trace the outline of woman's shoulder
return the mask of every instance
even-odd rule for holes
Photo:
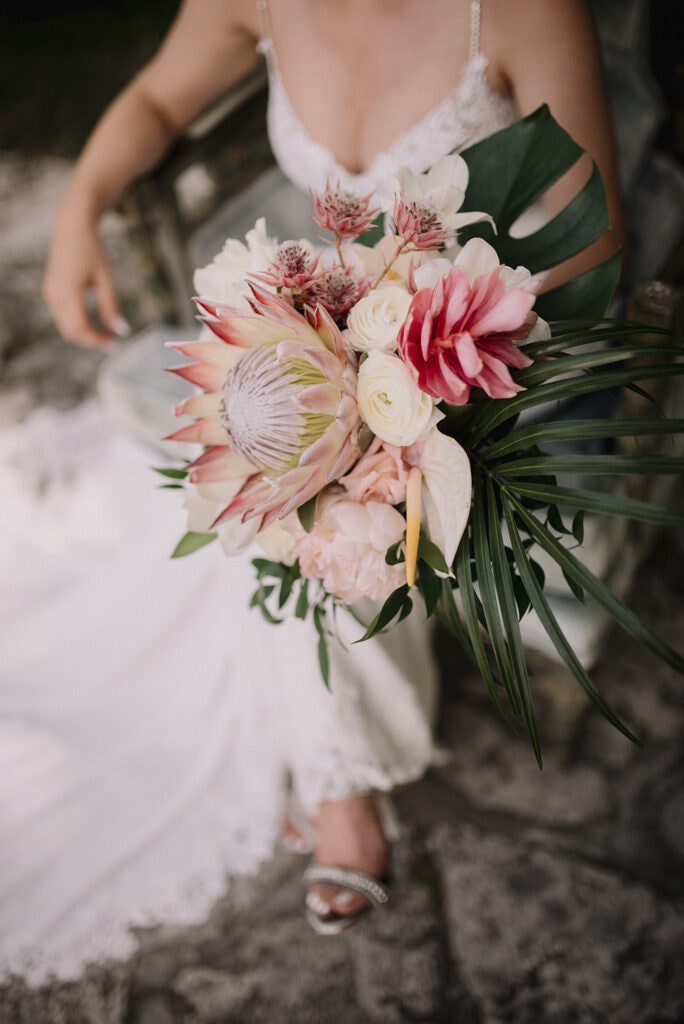
[[[535,67],[543,74],[543,69],[553,67],[558,55],[562,54],[564,67],[568,59],[574,62],[579,70],[586,59],[593,59],[596,47],[592,15],[587,0],[518,0],[513,4],[508,0],[481,0],[481,49],[489,59],[493,72],[508,82],[510,91],[515,92],[515,83],[522,70]]]

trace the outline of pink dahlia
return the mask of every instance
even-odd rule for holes
[[[178,406],[176,414],[196,416],[196,422],[172,434],[169,439],[201,443],[210,447],[190,467],[189,480],[207,499],[225,502],[217,507],[214,527],[238,516],[243,521],[257,517],[260,529],[291,512],[350,469],[360,454],[357,437],[360,421],[355,398],[356,364],[345,350],[341,334],[328,315],[319,307],[308,321],[284,301],[254,286],[250,314],[203,300],[197,300],[205,323],[215,339],[171,345],[196,362],[174,369],[181,377],[205,389],[205,394],[193,394]]]
[[[505,267],[497,267],[471,280],[462,266],[454,266],[445,277],[440,277],[434,287],[421,289],[414,296],[405,321],[398,335],[398,350],[405,362],[412,368],[421,389],[433,397],[457,405],[467,404],[473,387],[479,386],[491,398],[509,398],[523,389],[512,380],[509,367],[523,368],[532,362],[517,346],[515,342],[527,338],[537,318],[531,311],[535,300],[534,289],[527,276],[520,287],[506,285]]]

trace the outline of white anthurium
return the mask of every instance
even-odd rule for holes
[[[461,268],[467,275],[471,285],[477,277],[487,274],[501,266],[500,261],[495,249],[487,242],[479,238],[472,238],[461,248],[452,265]]]
[[[394,175],[405,204],[431,208],[440,218],[443,228],[456,231],[467,225],[482,221],[494,223],[490,215],[482,212],[458,213],[464,200],[469,178],[469,169],[464,159],[459,154],[449,154],[438,161],[425,173],[417,174],[405,166],[398,169]]]
[[[463,269],[472,285],[475,279],[498,269],[499,277],[507,291],[513,288],[520,288],[529,292],[536,292],[542,281],[537,277],[533,276],[527,268],[520,266],[513,268],[501,263],[496,250],[489,243],[479,238],[473,238],[461,249],[453,262],[453,266]]]
[[[434,288],[440,278],[445,277],[450,271],[453,265],[450,260],[440,257],[432,260],[427,261],[416,269],[413,274],[413,282],[417,290],[428,288]]]
[[[413,451],[407,453],[412,464],[407,485],[406,512],[407,527],[406,536],[406,579],[409,586],[413,585],[415,578],[418,544],[422,521],[425,534],[441,551],[448,566],[451,566],[468,521],[472,489],[470,463],[466,452],[457,441],[434,428]]]
[[[527,344],[531,342],[545,341],[551,339],[551,330],[549,324],[545,320],[538,316],[537,317],[536,321],[529,334],[521,344]]]
[[[418,387],[405,363],[398,356],[372,349],[361,364],[358,373],[357,396],[358,405],[362,418],[375,435],[390,444],[403,447],[413,444],[443,417],[443,413],[438,410],[433,399]]]
[[[453,438],[444,434],[437,429],[433,429],[425,440],[420,461],[422,476],[422,502],[427,536],[442,552],[448,566],[452,564],[461,539],[467,525],[470,510],[472,486],[470,464],[467,454],[461,445]]]

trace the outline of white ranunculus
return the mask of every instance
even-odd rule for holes
[[[403,361],[393,354],[372,350],[360,366],[358,374],[357,399],[361,416],[373,433],[387,443],[403,447],[414,443],[431,427],[444,417],[436,408],[432,398],[420,389]]]
[[[278,244],[266,234],[265,218],[260,218],[245,237],[246,244],[237,239],[229,238],[221,251],[210,264],[195,271],[194,278],[194,286],[197,296],[242,309],[248,309],[247,299],[250,294],[246,278],[253,273],[263,273],[275,257]]]
[[[364,352],[375,350],[390,352],[395,350],[397,336],[408,312],[412,297],[404,288],[395,285],[376,289],[359,300],[348,315],[346,340],[355,351]]]

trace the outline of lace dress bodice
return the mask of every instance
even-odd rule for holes
[[[302,123],[293,107],[281,77],[270,27],[266,0],[257,0],[264,32],[258,49],[266,55],[270,83],[267,122],[270,144],[281,170],[295,185],[304,190],[321,191],[328,180],[339,182],[342,188],[359,193],[375,193],[382,199],[391,172],[403,165],[416,172],[424,171],[450,151],[464,148],[513,123],[518,116],[514,101],[493,90],[486,78],[488,59],[479,49],[480,1],[472,2],[470,56],[457,85],[421,119],[398,137],[388,149],[378,154],[366,171],[354,174],[339,164],[331,150],[314,139]]]

